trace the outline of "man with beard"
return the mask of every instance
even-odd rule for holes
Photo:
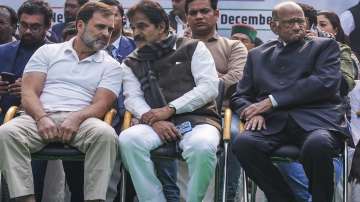
[[[17,27],[17,24],[18,20],[16,12],[11,8],[7,6],[3,5],[0,5],[0,45],[6,43],[15,41],[16,40],[15,36],[14,38]]]
[[[117,135],[113,128],[101,120],[106,112],[112,105],[120,91],[121,81],[121,71],[119,63],[102,50],[108,44],[114,25],[114,16],[110,8],[102,3],[92,2],[86,4],[79,10],[76,22],[77,34],[72,40],[59,44],[52,44],[43,46],[36,51],[27,64],[24,71],[22,90],[22,104],[25,112],[0,127],[0,169],[3,173],[9,185],[10,196],[18,201],[34,202],[33,178],[31,173],[30,154],[39,151],[49,142],[63,142],[78,149],[85,154],[84,179],[84,197],[86,201],[105,201],[107,188],[118,151]],[[34,24],[27,25],[27,29],[34,28]]]
[[[169,21],[166,13],[156,1],[142,1],[129,9],[127,14],[133,31],[137,49],[124,61],[123,66],[127,79],[124,78],[125,107],[136,117],[141,119],[141,123],[124,130],[119,136],[121,159],[132,178],[139,201],[165,202],[166,198],[160,180],[156,175],[153,162],[150,158],[150,151],[164,144],[177,141],[179,146],[182,150],[182,155],[188,165],[190,176],[188,187],[187,201],[202,201],[211,180],[215,172],[217,147],[220,140],[219,131],[221,127],[214,101],[218,93],[218,79],[214,62],[210,52],[202,42],[190,39],[178,38],[174,35],[169,33]],[[130,86],[127,81],[137,77],[136,85]],[[178,130],[176,124],[183,129]]]
[[[279,36],[278,40],[268,42],[250,51],[244,70],[244,77],[238,84],[236,93],[232,97],[231,107],[245,122],[245,131],[234,140],[233,150],[245,172],[264,192],[269,202],[292,202],[296,201],[295,195],[277,168],[270,159],[273,152],[283,145],[294,145],[300,148],[299,160],[302,164],[309,181],[309,191],[312,195],[312,202],[332,202],[334,190],[334,168],[332,160],[341,150],[345,138],[348,132],[344,122],[344,112],[341,106],[342,102],[339,89],[341,79],[340,64],[340,51],[337,42],[332,39],[316,37],[305,41],[306,22],[303,11],[300,6],[293,2],[284,2],[275,6],[272,13],[273,18],[270,24],[272,31]]]
[[[52,27],[52,30],[56,35],[59,39],[63,40],[62,37],[62,32],[64,29],[66,24],[70,22],[75,21],[76,15],[81,6],[85,4],[89,0],[66,0],[65,3],[64,8],[64,12],[65,22],[60,23],[56,24]]]

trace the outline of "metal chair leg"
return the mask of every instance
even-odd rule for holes
[[[220,173],[221,173],[220,171],[221,159],[219,159],[218,158],[217,163],[215,171],[215,175],[214,192],[214,202],[219,202],[220,193],[221,187],[220,189],[221,185],[218,183],[221,183],[221,178]]]
[[[250,181],[252,182],[251,187],[251,199],[250,197],[251,201],[252,202],[256,202],[256,198],[257,186],[254,181]]]
[[[247,183],[247,179],[245,171],[243,169],[241,170],[243,181],[243,198],[244,200],[242,201],[247,202],[249,202],[248,197],[248,192],[247,188],[248,184]]]
[[[222,190],[222,202],[226,202],[226,195],[227,179],[227,167],[228,151],[228,142],[224,142],[224,162],[223,173],[223,177],[224,181],[223,179]]]
[[[121,179],[120,192],[121,190],[120,197],[120,202],[125,202],[126,200],[126,171],[123,167],[122,165],[121,172]]]
[[[348,172],[348,148],[347,143],[345,140],[344,148],[343,165],[343,202],[347,202],[348,200]]]

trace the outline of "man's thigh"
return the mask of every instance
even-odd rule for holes
[[[137,124],[125,130],[120,133],[119,138],[120,146],[120,150],[127,149],[132,149],[133,147],[145,149],[146,151],[150,151],[160,146],[164,143],[160,138],[159,136],[151,126],[144,124]]]
[[[117,136],[115,131],[112,127],[112,126],[101,120],[97,118],[88,118],[82,123],[81,124],[77,134],[74,137],[70,144],[77,148],[81,151],[85,153],[86,153],[88,146],[99,141],[112,141],[117,144]]]
[[[321,154],[326,154],[330,155],[331,158],[336,156],[341,152],[342,146],[345,140],[346,139],[342,138],[340,134],[335,134],[334,132],[322,129],[318,129],[307,133],[305,135],[301,149],[300,159],[308,155],[312,156],[316,156],[316,154],[323,155]]]
[[[241,133],[237,136],[233,142],[232,148],[235,153],[244,152],[248,152],[245,150],[252,150],[254,149],[262,152],[263,153],[270,155],[278,148],[282,145],[283,145],[287,142],[287,138],[282,134],[265,135],[258,131],[252,131],[248,130]]]
[[[7,136],[9,138],[14,142],[16,142],[16,144],[21,144],[27,147],[31,154],[40,150],[44,147],[46,143],[43,141],[42,137],[38,134],[38,130],[35,121],[31,116],[24,114],[23,114],[19,116],[2,125],[0,128],[1,135]]]
[[[220,133],[218,129],[211,125],[207,124],[200,124],[202,125],[197,125],[189,132],[184,134],[179,144],[180,148],[185,152],[183,153],[187,153],[188,150],[195,149],[202,149],[211,150],[215,152],[216,152],[220,141]]]

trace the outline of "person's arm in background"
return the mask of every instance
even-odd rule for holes
[[[352,14],[348,9],[347,11],[343,12],[340,16],[341,25],[343,29],[345,34],[348,36],[349,36],[351,32],[355,29],[355,23],[354,18]]]
[[[341,87],[340,90],[341,94],[345,96],[346,95],[354,88],[355,84],[355,79],[353,63],[351,56],[351,48],[345,44],[341,43],[339,43],[340,51],[340,69],[342,73],[343,79],[344,82],[341,83]]]
[[[246,48],[240,41],[236,41],[236,42],[232,44],[231,50],[228,62],[227,67],[226,67],[228,70],[226,74],[220,75],[220,80],[221,78],[224,82],[225,86],[225,93],[231,86],[235,85],[242,79],[243,75],[244,68],[246,61],[248,52]]]

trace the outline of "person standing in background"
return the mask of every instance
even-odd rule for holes
[[[359,60],[360,58],[360,1],[358,4],[352,7],[341,14],[340,17],[341,25],[346,35],[349,36],[350,42],[350,46],[352,50],[356,55]]]
[[[18,20],[16,12],[11,8],[9,6],[1,5],[0,6],[0,45],[3,44],[10,42],[16,41],[15,34],[17,27]]]

